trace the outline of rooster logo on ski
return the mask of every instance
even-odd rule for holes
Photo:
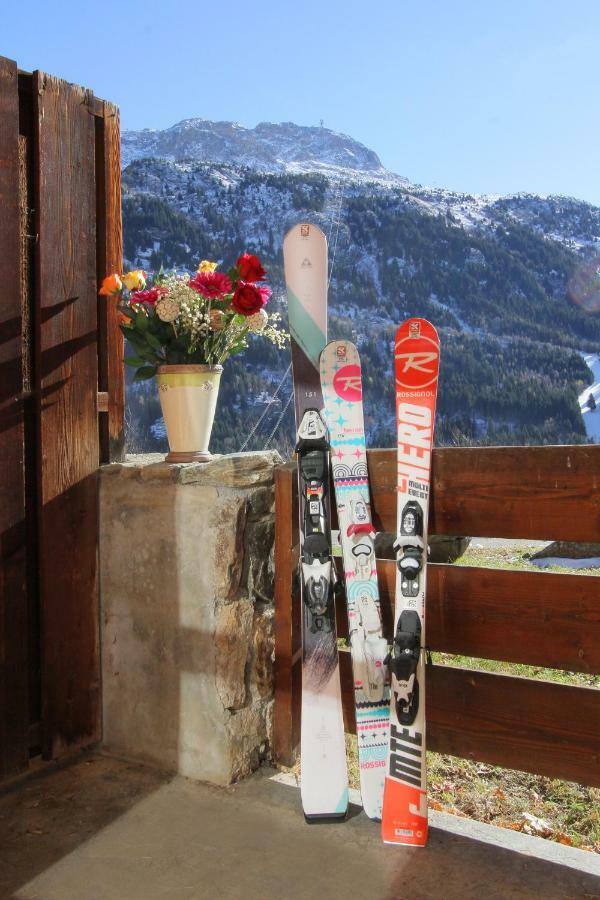
[[[354,364],[348,364],[337,371],[333,378],[333,386],[336,394],[344,400],[351,402],[357,402],[362,400],[362,389],[361,370],[359,366]]]
[[[409,334],[398,342],[395,349],[396,367],[396,379],[398,387],[410,390],[422,390],[431,386],[437,380],[439,351],[436,343],[433,339],[421,334],[417,339]],[[431,345],[431,349],[423,349],[424,342]]]

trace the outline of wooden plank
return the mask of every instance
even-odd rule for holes
[[[600,787],[600,690],[565,685],[441,666],[430,666],[427,673],[427,712],[428,746],[432,750],[593,786]]]
[[[294,715],[294,691],[298,692],[297,677],[294,681],[296,667],[292,662],[294,647],[293,608],[292,602],[293,584],[292,551],[292,486],[295,479],[295,474],[290,464],[275,469],[275,541],[274,556],[275,578],[275,662],[274,667],[275,697],[273,721],[273,753],[276,760],[285,765],[293,765],[294,733],[298,726],[298,714]]]
[[[600,786],[600,690],[565,685],[438,665],[427,666],[427,743],[430,750],[594,786]],[[340,664],[345,722],[348,731],[356,733],[350,653],[340,652]]]
[[[24,466],[25,455],[22,352],[23,348],[21,298],[19,119],[17,68],[13,61],[0,57],[0,388],[0,558],[0,780],[26,769],[28,762],[28,670],[27,666],[28,632],[26,575],[26,545],[27,541]]]
[[[40,72],[33,73],[33,99],[36,146],[36,201],[38,241],[36,247],[36,381],[39,409],[39,559],[42,644],[42,732],[44,757],[56,757],[69,747],[87,744],[100,738],[100,695],[97,562],[97,470],[99,455],[97,400],[98,379],[97,346],[95,139],[94,117],[89,110],[90,93]]]
[[[574,541],[594,541],[600,532],[600,446],[574,446],[435,449],[433,457],[430,533],[441,534]],[[396,532],[395,449],[367,451],[375,527],[379,530]]]
[[[106,274],[122,271],[121,167],[120,162],[120,138],[119,109],[104,100],[101,104],[102,115],[95,116],[96,148],[97,239],[97,279],[99,285]],[[99,391],[108,393],[108,409],[101,411],[99,423],[102,462],[121,460],[125,454],[124,425],[125,393],[124,354],[124,339],[119,327],[119,316],[114,298],[98,297],[99,338],[98,343],[99,377]],[[96,100],[96,114],[100,102]]]
[[[432,650],[456,654],[600,675],[600,577],[521,571],[511,571],[449,565],[428,564],[426,615],[427,642]],[[377,564],[385,634],[391,639],[396,570],[394,560],[379,560]]]

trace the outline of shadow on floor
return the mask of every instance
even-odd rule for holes
[[[600,861],[591,855],[569,849],[558,863],[542,857],[559,853],[533,837],[511,847],[492,842],[499,829],[473,824],[474,836],[453,830],[452,817],[433,816],[429,843],[425,849],[392,848],[381,845],[378,826],[359,813],[342,823],[306,826],[302,815],[298,790],[272,780],[268,769],[227,790],[214,788],[104,757],[92,756],[30,781],[0,797],[0,896],[14,900],[226,900],[325,900],[349,897],[373,900],[511,900],[600,897]],[[511,844],[522,834],[498,838]]]
[[[173,777],[146,767],[94,754],[85,754],[62,764],[48,764],[27,776],[0,790],[0,899],[18,897],[18,889],[46,871],[117,820],[143,799],[167,783]]]

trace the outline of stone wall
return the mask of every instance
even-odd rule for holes
[[[232,454],[204,464],[166,465],[161,456],[129,456],[126,462],[102,467],[100,481],[100,565],[101,577],[104,744],[109,752],[152,762],[186,776],[221,785],[231,783],[253,770],[269,752],[273,695],[273,577],[274,505],[273,468],[282,461],[276,452]]]

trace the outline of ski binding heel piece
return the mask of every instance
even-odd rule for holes
[[[388,656],[386,661],[390,671],[396,682],[392,683],[398,719],[401,724],[409,725],[413,723],[418,709],[418,701],[419,695],[416,674],[421,652],[421,621],[416,611],[412,610],[404,610],[399,618],[391,652]]]
[[[310,629],[312,633],[331,631],[331,626],[329,613],[332,594],[332,585],[331,581],[332,569],[331,560],[323,563],[315,559],[310,563],[302,562],[302,575],[304,586],[304,601],[311,615],[311,622]]]

